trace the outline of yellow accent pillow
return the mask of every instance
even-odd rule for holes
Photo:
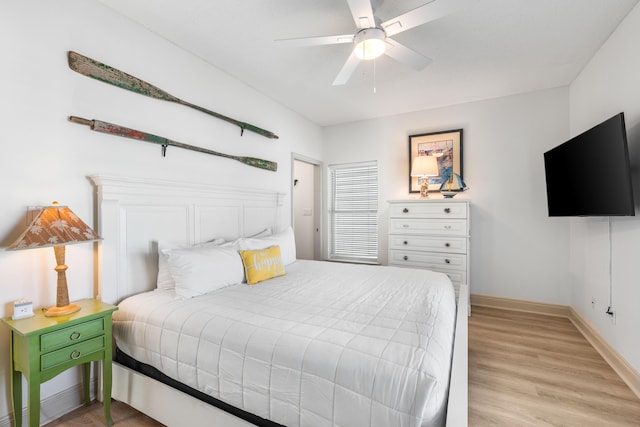
[[[280,276],[285,275],[285,269],[282,261],[280,247],[277,245],[259,250],[241,250],[240,253],[243,263],[248,284],[252,285],[265,280]]]

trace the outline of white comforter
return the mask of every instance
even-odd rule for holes
[[[423,270],[342,264],[299,260],[287,267],[287,274],[255,285],[238,284],[192,299],[176,299],[173,291],[155,291],[133,296],[123,301],[114,315],[114,334],[118,347],[127,354],[160,370],[170,377],[239,408],[287,426],[312,426],[375,427],[444,425],[455,315],[454,291],[448,278],[442,274]]]

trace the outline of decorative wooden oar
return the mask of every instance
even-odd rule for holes
[[[162,146],[162,155],[165,156],[167,146],[172,146],[199,152],[235,160],[245,164],[251,166],[271,171],[277,171],[277,163],[259,158],[230,155],[199,147],[186,144],[148,133],[98,120],[91,120],[69,115],[69,121],[80,124],[89,126],[91,130],[104,133],[158,144]]]
[[[131,75],[119,70],[72,51],[68,51],[68,63],[70,68],[79,73],[92,78],[133,92],[154,98],[184,105],[241,127],[241,136],[245,129],[259,134],[272,139],[280,138],[274,133],[244,122],[239,121],[234,119],[182,100],[151,84]]]

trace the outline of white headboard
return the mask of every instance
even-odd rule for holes
[[[128,296],[155,288],[157,272],[157,240],[164,240],[176,243],[193,244],[217,238],[232,240],[239,237],[252,235],[270,227],[277,233],[287,225],[281,223],[281,212],[285,194],[270,191],[161,180],[156,180],[100,175],[94,175],[89,177],[96,187],[97,217],[98,232],[104,240],[98,245],[98,298],[106,302],[115,304]]]

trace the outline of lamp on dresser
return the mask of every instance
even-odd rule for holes
[[[59,206],[56,201],[50,206],[44,207],[29,226],[16,241],[9,246],[6,250],[15,250],[32,249],[46,247],[53,247],[57,265],[55,269],[57,276],[56,306],[50,308],[45,312],[46,317],[62,316],[74,313],[80,310],[80,306],[69,302],[66,274],[67,267],[65,263],[65,245],[97,241],[101,239],[96,232],[79,218],[66,206]]]
[[[428,184],[429,186],[428,178],[438,176],[439,174],[438,162],[436,157],[427,155],[415,157],[413,161],[410,175],[417,177],[421,183],[420,186],[420,198],[428,198]]]

